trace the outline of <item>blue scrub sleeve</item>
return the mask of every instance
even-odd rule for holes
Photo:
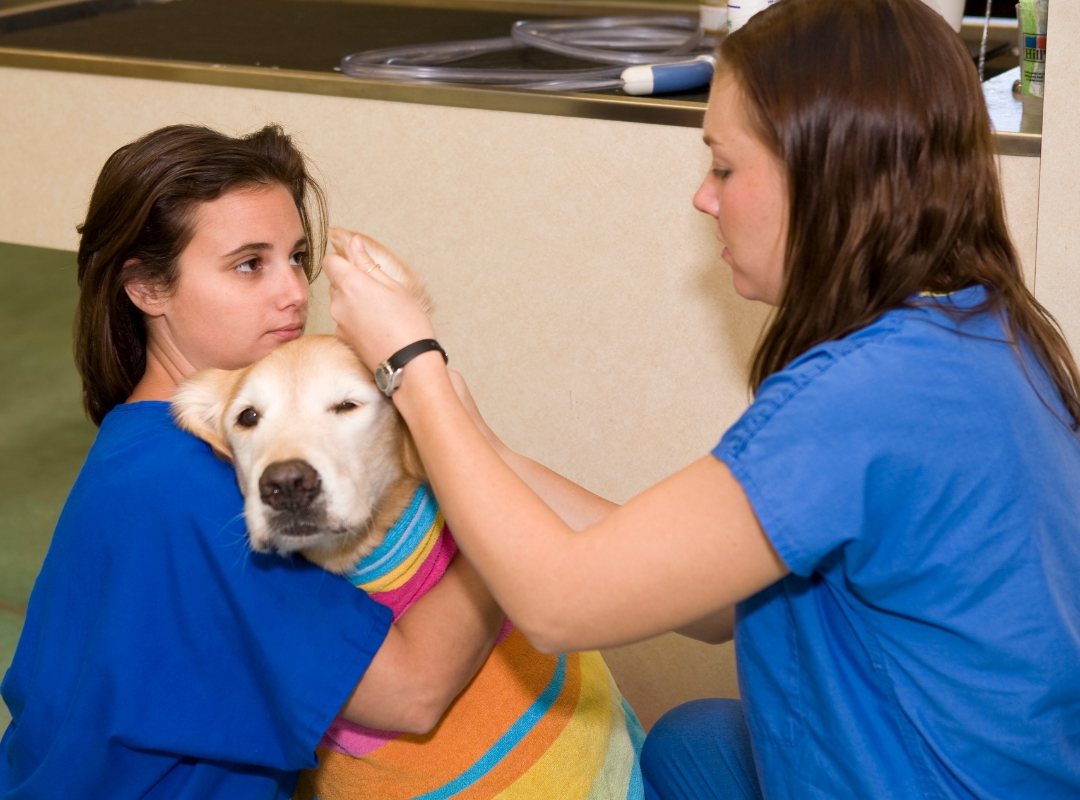
[[[839,352],[819,352],[796,368],[773,374],[761,388],[752,407],[723,437],[712,454],[725,463],[743,488],[765,532],[781,559],[797,575],[808,577],[829,553],[869,533],[864,524],[869,476],[881,454],[880,443],[889,437],[887,421],[866,418],[866,408],[845,407],[844,393],[831,390],[830,372],[851,348]],[[883,422],[885,430],[873,428]]]

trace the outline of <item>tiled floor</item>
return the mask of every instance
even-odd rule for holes
[[[21,629],[26,605],[60,509],[96,431],[81,412],[79,384],[71,358],[71,327],[77,293],[74,253],[0,244],[0,675],[7,669]],[[9,721],[6,707],[0,702],[0,731]]]

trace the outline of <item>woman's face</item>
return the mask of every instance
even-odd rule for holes
[[[742,297],[777,305],[781,297],[789,211],[789,202],[783,164],[755,135],[748,122],[741,90],[731,76],[722,74],[712,88],[704,124],[704,139],[712,153],[712,166],[694,198],[694,207],[717,219],[717,236],[724,246],[721,257],[732,267],[734,288]]]
[[[307,313],[308,285],[304,269],[308,256],[308,244],[296,206],[287,188],[279,184],[268,187],[252,187],[235,190],[195,208],[192,239],[179,257],[179,277],[174,291],[160,302],[161,315],[151,314],[150,334],[158,341],[150,343],[170,350],[171,361],[186,361],[193,371],[211,367],[234,369],[246,366],[303,333]]]

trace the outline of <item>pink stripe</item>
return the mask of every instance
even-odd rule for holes
[[[361,757],[375,750],[385,744],[399,737],[400,733],[367,728],[338,717],[333,722],[320,742],[319,747],[355,757]]]
[[[504,622],[496,641],[495,645],[496,647],[504,641],[513,631],[515,627],[511,620],[505,617]]]
[[[389,591],[371,594],[372,598],[393,610],[394,623],[421,597],[435,585],[445,572],[451,560],[457,551],[457,546],[448,528],[444,525],[432,550],[413,576],[400,587]]]

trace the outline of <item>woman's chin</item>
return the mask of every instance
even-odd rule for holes
[[[279,337],[268,333],[262,336],[260,340],[248,351],[244,366],[252,364],[273,352],[285,344],[300,337],[297,336],[287,338]]]
[[[761,300],[760,290],[753,282],[748,280],[746,276],[738,271],[736,267],[732,267],[732,281],[735,292],[741,297],[747,300],[754,301]]]
[[[761,302],[771,306],[778,306],[779,300],[777,293],[770,291],[751,280],[745,274],[740,272],[736,267],[732,266],[732,281],[735,292],[741,297],[747,300]]]

